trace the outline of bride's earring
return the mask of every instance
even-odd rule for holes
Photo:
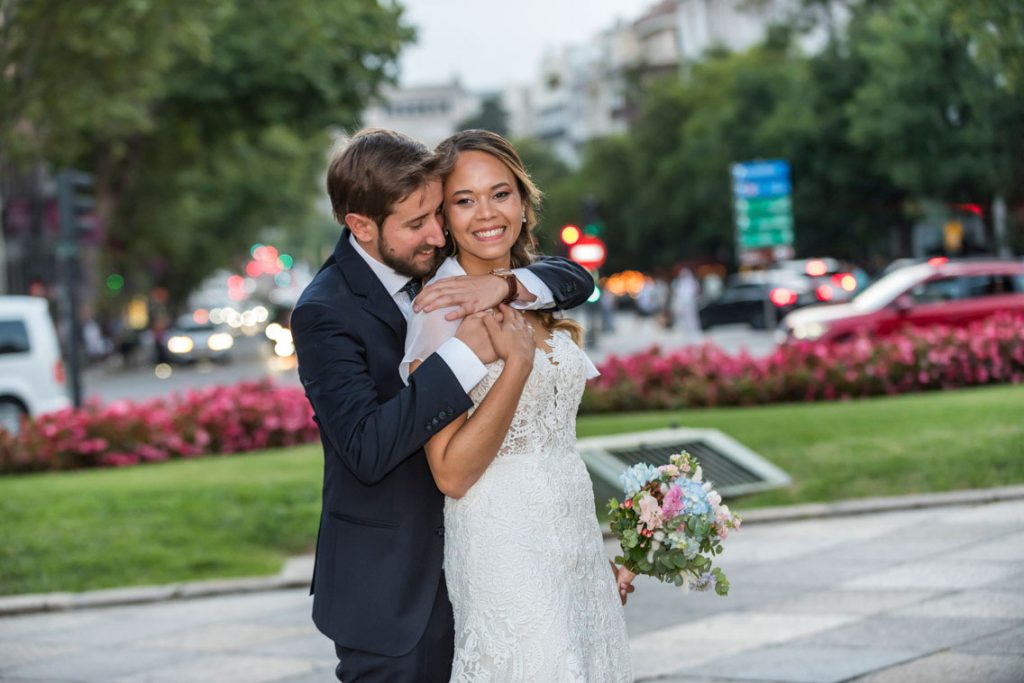
[[[527,222],[527,217],[526,219],[525,209],[524,209],[521,216],[521,222],[524,226]]]

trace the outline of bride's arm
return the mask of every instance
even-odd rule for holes
[[[498,357],[505,361],[501,374],[471,417],[461,416],[437,433],[425,446],[429,466],[438,488],[448,497],[459,498],[480,478],[495,456],[503,441],[513,418],[521,395],[532,368],[536,348],[531,328],[521,313],[503,305],[501,311],[503,319],[500,323],[490,316],[483,319]],[[411,368],[414,372],[419,363],[414,361]]]

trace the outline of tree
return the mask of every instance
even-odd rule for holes
[[[500,95],[490,95],[482,99],[480,110],[475,114],[461,121],[457,126],[458,130],[478,129],[487,130],[503,136],[508,135],[508,115],[502,105]]]
[[[109,267],[138,276],[127,281],[126,292],[158,284],[170,291],[172,306],[181,305],[189,290],[214,269],[227,264],[270,225],[299,231],[311,217],[330,126],[354,127],[361,110],[380,85],[393,77],[399,50],[414,34],[401,20],[401,9],[391,2],[302,0],[285,3],[244,3],[237,0],[202,0],[198,3],[140,0],[133,3],[17,3],[13,15],[16,28],[3,38],[5,51],[24,78],[5,86],[21,98],[5,112],[4,124],[18,129],[35,153],[55,163],[74,163],[95,173],[99,212],[107,225],[110,242]],[[33,46],[45,37],[66,46],[45,60],[46,70],[35,67]],[[57,96],[69,98],[67,106],[48,107]],[[77,66],[84,53],[87,66]]]
[[[156,121],[152,104],[166,89],[166,76],[175,61],[188,54],[201,55],[210,47],[209,25],[221,0],[198,0],[186,4],[169,0],[140,0],[130,3],[69,3],[56,0],[8,0],[0,4],[0,156],[10,162],[44,158],[58,165],[71,163],[87,152],[95,141],[121,138],[152,130]]]
[[[970,202],[989,206],[997,196],[1005,196],[1015,203],[1021,202],[1024,177],[1024,100],[1005,87],[1005,72],[976,57],[970,38],[957,29],[958,1],[896,0],[884,9],[866,13],[863,34],[851,45],[870,72],[847,106],[851,122],[850,138],[860,149],[871,150],[876,170],[909,195],[952,203]]]
[[[953,0],[952,5],[952,23],[955,29],[968,40],[969,48],[980,64],[989,68],[996,74],[997,82],[1018,95],[1024,90],[1024,6],[1017,0]]]

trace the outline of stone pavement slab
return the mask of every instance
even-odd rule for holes
[[[951,652],[943,652],[855,679],[859,683],[929,683],[944,682],[983,683],[1021,683],[1024,679],[1024,656],[1000,656],[967,654]]]
[[[972,641],[954,648],[958,652],[979,654],[1018,655],[1024,655],[1024,625]]]
[[[825,519],[800,519],[750,525],[730,538],[721,562],[733,584],[729,597],[692,593],[642,578],[625,612],[637,680],[719,683],[783,683],[860,680],[881,683],[897,682],[1024,681],[1024,590],[1024,500],[879,512]],[[140,683],[144,681],[186,681],[200,683],[239,680],[293,683],[333,680],[334,648],[310,623],[311,600],[304,588],[0,617],[0,680],[10,682]]]
[[[914,652],[887,648],[853,648],[797,646],[788,644],[754,650],[724,657],[684,670],[686,674],[721,676],[744,681],[783,681],[797,683],[839,683],[855,676],[906,661],[918,655]]]

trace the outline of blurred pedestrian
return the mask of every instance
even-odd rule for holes
[[[616,295],[604,284],[600,288],[601,294],[599,302],[601,313],[601,328],[603,333],[610,333],[614,331],[615,327],[614,321],[616,302]]]
[[[700,284],[690,269],[683,266],[672,283],[671,305],[675,326],[682,331],[688,341],[698,342],[703,339],[698,312],[700,292]]]

